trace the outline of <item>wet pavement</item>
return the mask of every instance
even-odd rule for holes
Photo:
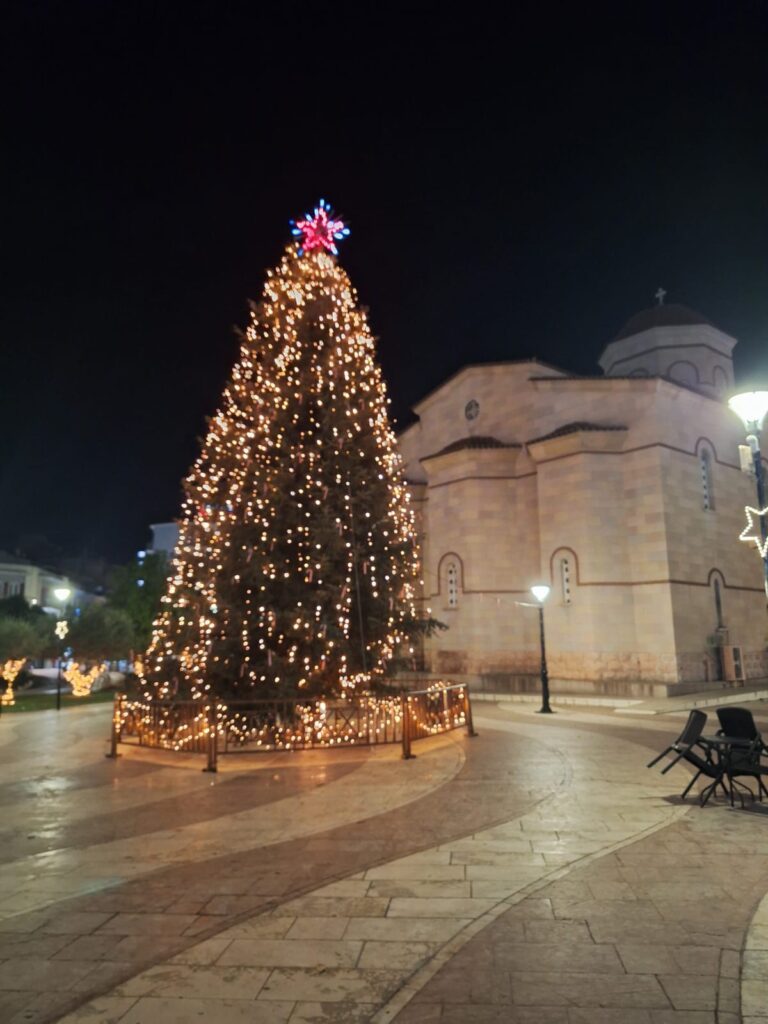
[[[109,707],[8,716],[0,722],[0,1017],[3,1024],[46,1024],[53,1021],[134,1024],[248,1021],[468,1021],[646,1024],[705,1024],[768,1021],[768,862],[768,822],[759,805],[747,811],[677,799],[688,778],[681,768],[663,777],[643,765],[680,730],[679,715],[640,719],[607,710],[567,708],[545,719],[526,706],[482,704],[476,708],[477,738],[456,733],[419,742],[416,760],[403,762],[397,748],[226,757],[219,775],[204,774],[200,757],[125,749],[118,761],[106,759]]]

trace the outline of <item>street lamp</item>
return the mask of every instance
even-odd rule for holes
[[[549,683],[546,656],[544,622],[544,604],[550,592],[550,586],[543,584],[531,586],[531,592],[536,600],[539,614],[541,658],[542,705],[538,713],[553,713],[549,701]]]
[[[766,517],[765,479],[761,456],[759,435],[765,418],[768,413],[768,391],[752,391],[738,394],[731,397],[728,402],[729,408],[741,418],[747,432],[747,442],[749,446],[756,483],[758,508],[757,513],[759,517],[762,542],[758,544],[763,561],[766,596],[768,597],[768,527]]]
[[[58,712],[61,707],[62,661],[65,647],[65,641],[68,631],[68,624],[65,617],[66,609],[66,602],[71,594],[70,588],[64,587],[57,587],[53,592],[55,597],[62,607],[62,618],[56,623],[55,632],[57,637],[61,642],[61,649],[59,653],[57,678],[56,707]]]

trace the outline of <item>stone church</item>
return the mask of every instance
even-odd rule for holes
[[[549,669],[555,692],[640,696],[673,694],[718,685],[727,676],[768,676],[766,605],[761,561],[753,546],[739,541],[746,503],[754,504],[755,483],[739,466],[738,445],[744,442],[742,425],[724,401],[734,387],[732,353],[736,340],[682,305],[660,304],[632,317],[600,356],[601,375],[578,376],[534,359],[466,366],[413,407],[418,419],[399,438],[422,540],[425,607],[450,628],[425,641],[425,668],[494,691],[535,689],[540,664],[537,608],[527,607],[530,585],[543,582],[552,587],[544,611]]]

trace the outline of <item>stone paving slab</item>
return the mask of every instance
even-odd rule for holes
[[[44,908],[15,911],[0,921],[0,938],[7,959],[14,958],[14,943],[22,944],[27,956],[33,941],[41,958],[91,961],[92,969],[75,986],[45,990],[48,983],[41,975],[42,992],[13,993],[14,1006],[24,1004],[19,1020],[31,1024],[56,1020],[77,1003],[106,993],[115,985],[248,917],[340,877],[354,889],[364,870],[400,854],[416,853],[429,843],[429,837],[453,836],[473,823],[486,824],[489,814],[500,819],[535,801],[534,787],[560,777],[561,767],[556,758],[537,756],[535,744],[526,753],[527,771],[512,773],[513,759],[503,744],[480,744],[471,765],[464,763],[465,736],[453,734],[420,743],[418,759],[404,763],[394,749],[388,749],[360,762],[354,773],[359,791],[346,801],[349,779],[334,779],[286,801],[278,788],[274,802],[260,805],[260,829],[251,846],[234,853],[216,854],[220,848],[243,846],[242,814],[211,819],[206,827],[216,843],[208,842],[202,822],[175,829],[164,808],[161,831],[138,837],[126,877],[115,873],[115,847],[106,834],[102,843],[60,850],[0,866],[0,892],[4,883],[11,893],[25,886]],[[105,766],[118,777],[135,752],[115,763],[104,760],[103,724],[96,741],[87,737],[99,724],[95,717],[61,721],[62,765],[81,775],[89,757],[96,777],[101,778]],[[64,915],[88,928],[84,934],[70,936],[71,950],[52,944],[43,931],[54,917]],[[458,769],[462,778],[450,801],[432,801],[429,794],[455,777]],[[293,840],[273,842],[291,807]],[[257,787],[275,766],[258,758],[268,769],[252,771],[252,781]],[[194,779],[206,790],[218,782],[199,773],[199,763],[194,765]],[[94,931],[95,920],[74,916],[86,913],[109,915]],[[26,770],[11,759],[7,762],[9,778]],[[503,791],[491,800],[500,779],[505,780]],[[60,804],[53,803],[51,814],[58,818]],[[45,976],[56,986],[55,969]],[[346,758],[347,751],[325,756]],[[102,937],[103,947],[89,940]],[[148,916],[143,926],[136,918]]]
[[[628,725],[606,714],[567,713],[545,722],[522,710],[509,715],[490,708],[478,717],[479,740],[460,740],[469,757],[458,774],[432,775],[431,790],[409,804],[380,812],[380,800],[367,818],[290,840],[222,855],[216,852],[230,830],[242,844],[240,812],[215,820],[216,842],[202,835],[195,860],[180,860],[173,829],[159,830],[153,850],[170,863],[86,896],[57,898],[57,910],[18,909],[0,924],[0,1022],[82,1024],[226,1021],[501,1021],[633,1024],[738,1024],[742,1005],[746,1020],[766,1020],[763,990],[768,919],[759,908],[768,887],[768,849],[763,815],[712,805],[703,811],[675,800],[686,776],[644,771],[649,745],[660,748],[669,737],[647,720]],[[299,816],[327,813],[326,791],[359,781],[368,798],[387,782],[383,775],[366,776],[358,770],[296,798]],[[93,846],[63,852],[69,873],[79,874],[82,858],[100,866]],[[23,870],[0,866],[0,894],[24,883]],[[419,777],[427,784],[432,768],[426,746]],[[181,837],[203,825],[184,822],[177,831]],[[365,805],[355,797],[349,803],[354,815]]]
[[[643,701],[617,709],[619,713],[633,715],[666,715],[688,711],[693,708],[714,708],[718,706],[742,704],[758,701],[763,702],[768,701],[768,679],[748,680],[742,687],[725,684],[716,689],[698,691],[684,695]]]
[[[763,916],[768,920],[768,897],[760,904],[745,939],[744,933],[756,901],[768,886],[768,844],[762,807],[747,815],[721,805],[693,812],[664,829],[574,871],[507,912],[458,952],[397,1017],[398,1023],[431,1020],[602,1020],[625,1024],[636,1020],[740,1024],[740,1003],[747,1021],[768,1020],[768,990],[765,986],[768,963],[762,958]],[[586,944],[597,950],[612,944],[627,976],[645,980],[639,988],[611,985],[608,960],[592,967],[575,952]],[[489,967],[507,974],[509,984],[498,983],[490,996],[485,996],[468,980]],[[560,957],[567,966],[568,986],[536,964],[552,967]],[[586,966],[591,985],[580,987],[572,965],[578,961]],[[707,851],[694,867],[695,880],[689,878],[687,850]],[[528,936],[527,952],[521,955],[518,945],[521,931]],[[527,960],[530,971],[525,979],[518,978],[518,967]],[[570,934],[552,932],[547,925],[574,928]],[[656,864],[663,871],[664,881],[652,878]],[[494,1003],[503,1000],[503,1012]]]
[[[188,990],[186,971],[238,968],[271,971],[255,1001],[285,1001],[291,993],[298,1003],[290,1019],[305,1019],[307,1003],[339,1003],[343,1008],[342,1020],[378,1007],[369,1019],[391,1019],[405,1004],[400,993],[416,969],[427,968],[446,945],[460,940],[468,925],[504,914],[509,897],[523,897],[525,889],[621,843],[630,841],[641,831],[664,825],[681,813],[662,798],[666,788],[651,774],[639,784],[631,781],[629,768],[617,770],[626,776],[618,807],[597,783],[623,746],[610,738],[572,736],[559,745],[568,748],[568,763],[559,775],[559,783],[526,814],[472,834],[444,844],[373,867],[356,876],[317,889],[310,895],[287,901],[263,916],[219,934],[162,969],[154,968],[115,990],[118,995],[141,993],[157,995],[158,977],[181,993]],[[590,944],[575,953],[555,949],[550,969],[565,978],[564,988],[573,991],[600,976],[600,983],[620,1006],[669,1006],[657,979],[629,977],[614,946]],[[510,1003],[511,991],[532,992],[529,980],[538,961],[523,931],[505,943],[485,962],[471,964],[472,1003],[480,1004],[482,992],[490,1005]],[[622,801],[628,791],[645,801],[634,815],[627,814]],[[585,836],[578,827],[593,820],[597,808],[602,816],[601,827]],[[491,883],[499,888],[494,896],[476,896],[473,887]],[[471,895],[456,896],[442,886],[468,885]],[[505,956],[520,961],[514,974],[499,966]],[[525,733],[525,727],[488,722],[489,726]],[[418,890],[422,885],[421,895],[401,895],[399,889]],[[186,955],[191,955],[195,963],[183,965]],[[395,887],[382,895],[382,885]]]
[[[768,894],[761,901],[755,911],[747,934],[742,957],[741,990],[741,1005],[746,1021],[750,1021],[754,1024],[758,1021],[768,1022]]]

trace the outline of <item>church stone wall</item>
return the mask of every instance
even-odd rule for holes
[[[545,609],[550,676],[575,690],[619,693],[624,686],[707,682],[719,676],[719,659],[710,639],[717,627],[713,580],[720,579],[722,611],[729,643],[741,644],[749,677],[767,676],[765,602],[761,592],[761,565],[753,547],[738,543],[745,503],[753,501],[753,483],[735,467],[740,428],[721,403],[661,380],[579,379],[529,380],[546,374],[536,364],[470,368],[419,406],[421,421],[404,434],[403,447],[409,479],[421,481],[425,603],[450,628],[426,643],[426,661],[432,672],[485,681],[535,679],[539,666],[537,609],[524,607],[532,583],[546,581],[553,587]],[[481,406],[471,433],[522,447],[481,449],[470,447],[433,457],[469,432],[463,409],[472,398]],[[458,607],[449,607],[442,567],[448,554],[462,563]],[[714,509],[704,509],[701,446],[709,449]],[[625,430],[572,430],[549,436],[567,424],[586,422]],[[560,578],[560,558],[569,560],[571,594],[566,601]]]
[[[515,466],[518,450],[460,451],[425,462],[429,476],[427,515],[429,539],[425,548],[424,569],[426,601],[433,617],[449,626],[448,632],[438,634],[427,646],[432,669],[445,673],[492,671],[507,668],[522,672],[530,670],[536,638],[529,622],[519,614],[518,600],[527,599],[525,589],[516,582],[519,575],[535,578],[539,548],[537,529],[535,479],[531,474],[516,475]],[[458,561],[460,568],[458,606],[449,606],[445,568],[449,560]]]
[[[728,642],[742,646],[748,678],[767,675],[765,602],[762,592],[762,568],[753,546],[737,541],[744,524],[744,505],[753,501],[754,482],[740,471],[736,463],[736,447],[742,437],[734,418],[718,403],[685,394],[671,406],[666,420],[670,447],[659,449],[670,579],[674,582],[672,611],[680,679],[684,681],[718,679],[720,667],[712,642],[718,628],[714,581],[719,580],[723,624]],[[710,454],[706,502],[701,458],[702,449]]]
[[[552,560],[552,593],[546,609],[551,652],[551,672],[560,678],[603,681],[637,680],[675,682],[679,678],[672,615],[672,596],[667,581],[667,565],[662,495],[657,452],[652,449],[638,452],[582,452],[560,460],[539,463],[538,474],[541,510],[551,494],[569,493],[569,500],[560,504],[560,514],[544,516],[542,555],[544,562]],[[563,605],[558,576],[558,563],[564,548],[572,550],[576,569],[570,604]]]

